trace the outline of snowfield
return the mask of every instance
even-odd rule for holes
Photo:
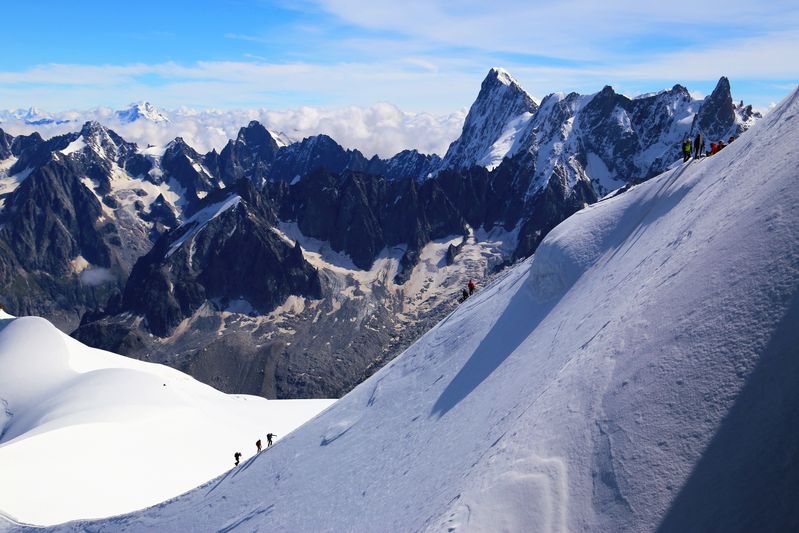
[[[681,165],[645,183],[580,211],[551,232],[534,255],[476,294],[401,355],[324,412],[242,467],[185,495],[143,511],[96,522],[73,522],[56,529],[62,531],[616,531],[786,531],[799,529],[799,356],[799,184],[799,90],[717,156]]]
[[[252,396],[228,396],[176,370],[89,348],[64,334],[41,317],[15,318],[0,312],[0,514],[28,523],[50,525],[80,518],[96,518],[137,510],[175,496],[233,468],[233,453],[240,450],[245,458],[255,455],[255,440],[262,439],[265,448],[267,431],[282,437],[329,405],[332,400],[269,400]]]

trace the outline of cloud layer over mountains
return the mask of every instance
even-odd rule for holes
[[[172,111],[159,111],[168,118],[169,122],[153,122],[143,117],[132,121],[122,120],[117,112],[109,108],[98,108],[87,111],[75,111],[48,113],[33,108],[29,110],[0,111],[0,127],[12,135],[28,134],[37,131],[45,137],[76,131],[86,120],[96,120],[143,147],[149,144],[164,145],[176,137],[182,137],[190,145],[201,152],[222,148],[244,126],[252,120],[257,120],[273,132],[283,132],[290,140],[299,141],[306,137],[322,133],[329,135],[346,148],[358,149],[368,157],[376,154],[382,157],[389,157],[405,149],[415,149],[423,153],[444,154],[449,144],[459,136],[466,113],[465,109],[450,114],[440,115],[406,112],[389,103],[378,103],[368,107],[353,106],[331,109],[304,106],[296,109],[280,110],[256,109],[226,110],[196,110],[184,108]]]

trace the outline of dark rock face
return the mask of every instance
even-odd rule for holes
[[[105,267],[111,267],[111,246],[117,239],[115,226],[101,223],[102,208],[94,195],[75,178],[75,169],[62,162],[52,161],[33,172],[8,198],[1,219],[0,238],[6,242],[21,266],[30,271],[39,270],[55,275],[69,274],[71,260],[80,255],[93,264]]]
[[[301,142],[292,144],[280,150],[274,162],[270,176],[271,179],[278,180],[292,181],[297,177],[301,178],[317,170],[323,169],[335,173],[340,173],[345,170],[366,171],[369,162],[358,150],[346,150],[327,135],[318,135],[303,139]]]
[[[185,198],[189,205],[197,203],[199,196],[218,188],[215,178],[199,164],[204,158],[184,142],[182,138],[178,137],[168,145],[161,160],[161,167],[164,173],[164,179],[173,178],[185,191]]]
[[[408,179],[423,180],[431,176],[441,165],[441,158],[435,154],[422,154],[415,150],[404,150],[394,156],[385,160],[381,159],[376,156],[369,160],[367,168],[368,173],[384,176],[391,180],[399,180]]]
[[[13,137],[1,129],[0,130],[0,160],[6,159],[12,155],[12,147]]]
[[[606,86],[586,104],[579,116],[580,129],[585,132],[584,139],[585,152],[591,151],[596,154],[613,154],[613,158],[604,159],[605,164],[613,174],[626,178],[637,174],[637,169],[633,159],[640,151],[640,139],[635,129],[625,119],[619,120],[619,114],[623,113],[628,116],[632,114],[632,101],[621,95],[617,95],[610,86]]]
[[[6,307],[14,314],[35,314],[49,317],[57,326],[66,327],[77,322],[84,311],[98,307],[119,287],[114,280],[118,269],[114,250],[120,243],[116,227],[102,220],[102,209],[96,197],[75,178],[75,170],[67,161],[53,160],[36,170],[12,193],[6,199],[5,206],[0,216],[0,285]],[[73,261],[80,256],[96,268],[102,268],[95,277],[76,274],[82,267]],[[95,279],[107,279],[108,283],[96,284]]]
[[[296,220],[303,234],[322,240],[328,240],[334,250],[347,252],[359,268],[369,269],[375,256],[386,245],[379,217],[379,210],[386,195],[386,179],[361,174],[348,172],[340,176],[324,170],[317,170],[291,187],[283,213]]]
[[[280,206],[280,219],[295,220],[304,235],[329,242],[333,250],[347,253],[358,268],[369,269],[377,256],[386,246],[407,245],[408,254],[415,254],[432,239],[463,232],[464,224],[461,214],[442,189],[438,180],[430,180],[419,186],[414,180],[390,181],[382,177],[356,172],[337,174],[324,170],[318,170],[286,189],[269,189],[279,196],[274,199]],[[412,267],[416,261],[408,261],[407,266]]]
[[[231,185],[240,179],[246,178],[260,185],[266,178],[278,151],[278,146],[271,134],[258,121],[253,121],[245,128],[240,128],[236,141],[230,140],[217,158],[215,151],[207,156],[208,164],[212,167],[218,168],[219,175],[223,183]]]
[[[14,165],[9,169],[9,174],[15,174],[44,165],[51,157],[51,152],[55,149],[62,148],[69,144],[71,138],[77,136],[74,134],[69,134],[65,136],[57,137],[48,141],[44,141],[38,133],[35,132],[31,134],[15,137],[11,145],[11,151],[18,159]]]
[[[726,140],[729,135],[741,133],[735,129],[736,118],[735,109],[731,95],[729,80],[722,76],[710,96],[707,97],[693,121],[691,133],[695,134],[701,131],[708,144],[721,139]]]
[[[242,180],[229,190],[210,195],[199,204],[196,212],[185,224],[161,237],[152,250],[136,263],[125,288],[120,310],[134,312],[145,317],[150,331],[159,336],[166,336],[185,318],[189,317],[208,300],[218,300],[223,307],[233,300],[244,299],[259,313],[265,313],[282,303],[291,293],[312,297],[320,295],[318,272],[304,260],[300,247],[290,246],[271,230],[273,215],[248,180]]]

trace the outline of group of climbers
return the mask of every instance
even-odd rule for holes
[[[735,139],[734,135],[728,138],[728,144],[725,144],[723,140],[719,140],[718,143],[711,143],[710,151],[706,155],[713,155],[718,152],[729,144],[731,144]]]
[[[273,446],[273,438],[278,435],[271,433],[267,433],[266,437],[267,443],[267,448]],[[240,464],[240,460],[242,455],[242,453],[238,451],[234,453],[234,466],[238,466]],[[262,443],[261,439],[258,439],[255,444],[256,445],[257,453],[260,453],[262,450]]]
[[[458,301],[460,303],[464,302],[468,297],[472,295],[476,289],[476,285],[472,278],[468,283],[466,288],[462,289],[461,296]]]
[[[705,151],[704,144],[705,146],[704,138],[701,132],[696,135],[693,144],[689,137],[684,138],[682,145],[683,161],[686,162],[690,159],[693,151],[695,159],[716,154],[720,150],[727,146],[722,139],[715,143],[710,143],[710,150]],[[728,144],[732,143],[735,139],[735,135],[728,138]]]

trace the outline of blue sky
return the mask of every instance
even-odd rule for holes
[[[699,93],[708,93],[722,74],[730,77],[734,97],[764,108],[783,97],[799,81],[799,4],[794,0],[758,4],[733,0],[723,2],[651,3],[639,1],[599,2],[580,0],[536,2],[507,0],[481,1],[404,0],[400,2],[349,0],[149,2],[15,2],[4,6],[3,40],[6,46],[0,62],[0,108],[38,106],[48,110],[83,109],[99,106],[121,107],[132,101],[148,100],[162,107],[291,109],[306,106],[326,107],[367,106],[386,101],[406,111],[453,112],[471,104],[489,67],[502,65],[533,95],[539,98],[554,91],[593,93],[606,84],[631,95],[667,88],[678,82]]]

